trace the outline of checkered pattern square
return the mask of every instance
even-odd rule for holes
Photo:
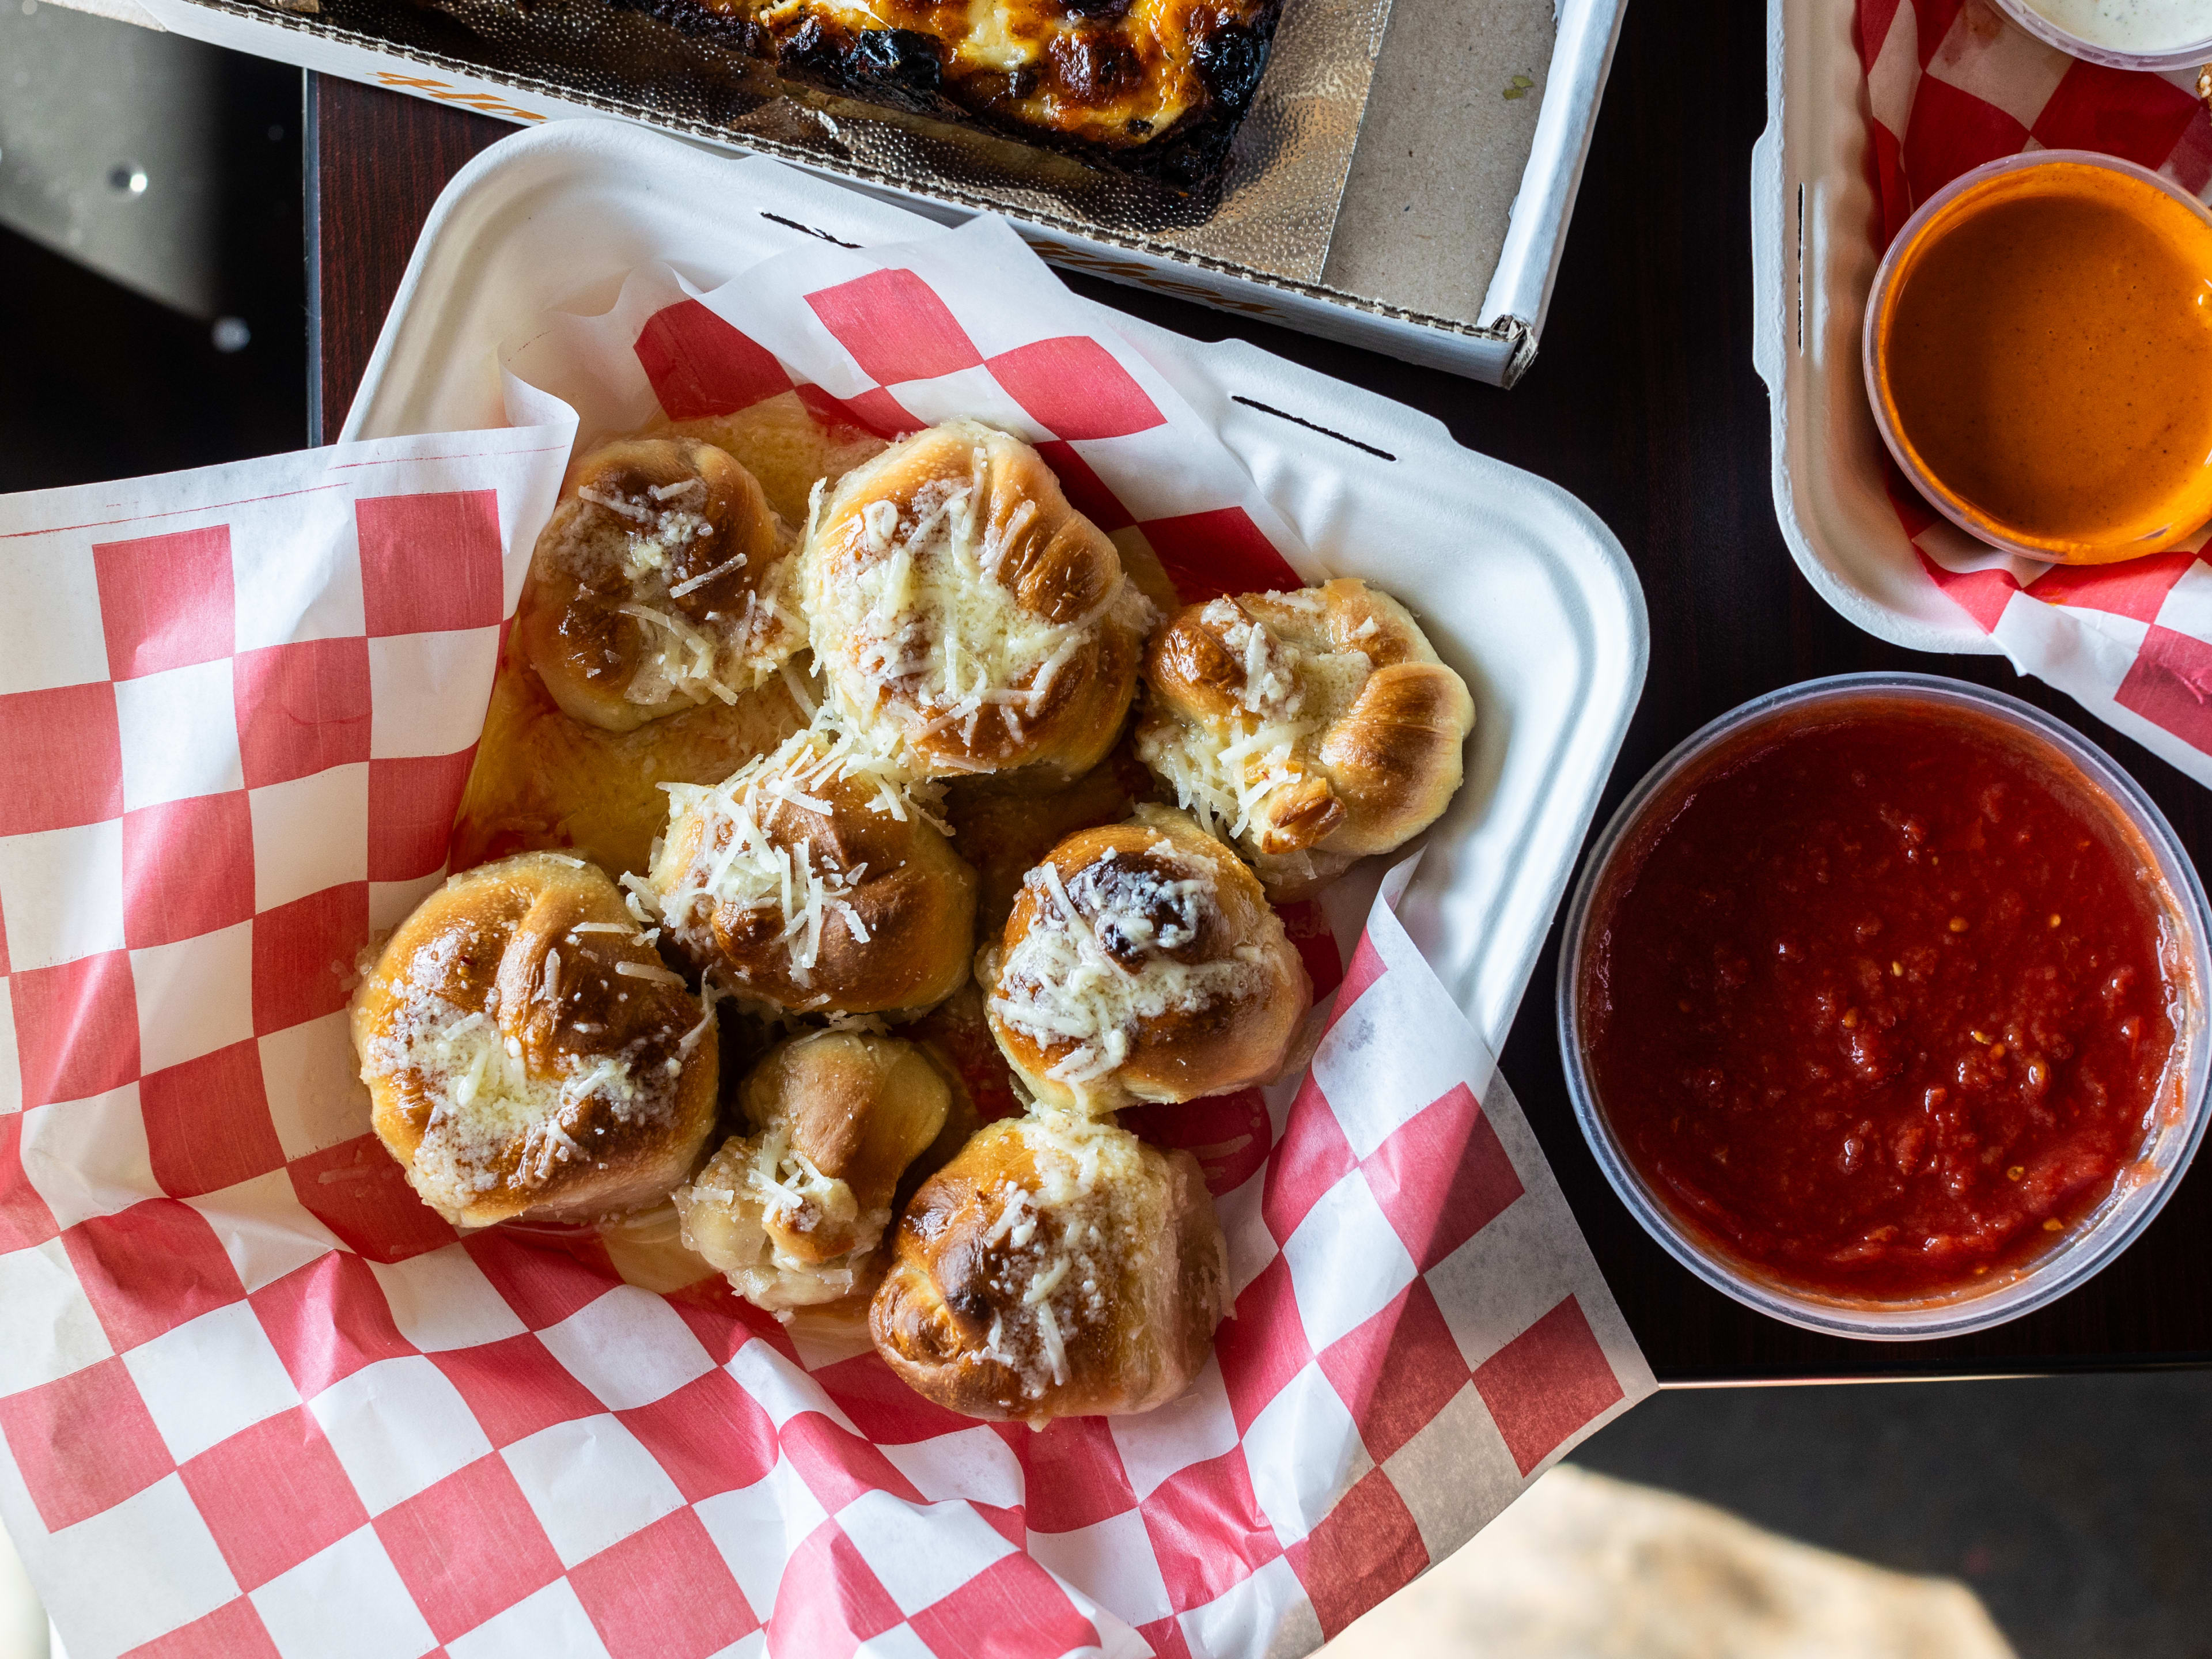
[[[358,1079],[348,1062],[351,1049],[348,1016],[342,1010],[254,1038],[273,1126],[289,1159],[302,1158],[359,1138],[370,1126],[366,1097],[351,1085]],[[252,1029],[251,995],[242,1009],[226,1009],[226,1016]],[[251,975],[249,970],[239,976],[242,986]]]
[[[1019,1554],[1010,1553],[911,1617],[908,1624],[927,1653],[973,1653],[980,1659],[1017,1659],[1017,1656],[1073,1653],[1097,1648],[1097,1627],[1048,1571]]]
[[[0,1399],[0,1428],[45,1528],[55,1533],[103,1511],[166,1476],[175,1465],[128,1370],[119,1358],[110,1357],[56,1380]]]
[[[255,916],[252,946],[253,1019],[257,1036],[297,1025],[344,1008],[356,976],[355,960],[369,939],[367,882],[363,880],[334,885],[270,908]]]
[[[613,1659],[705,1659],[758,1630],[760,1623],[695,1510],[684,1508],[637,1530],[569,1571],[569,1582]]]
[[[233,578],[228,526],[216,526],[94,544],[91,548],[111,677],[118,681],[230,656],[233,649]]]
[[[1068,336],[1038,342],[996,356],[987,364],[995,380],[1036,422],[1067,442],[1121,437],[1163,424],[1166,418],[1139,384],[1099,343],[1087,336]]]
[[[130,957],[118,950],[51,967],[18,972],[9,978],[21,1106],[29,1107],[104,1094],[135,1081],[139,1067],[137,1009]]]
[[[717,1367],[655,1401],[617,1413],[623,1425],[651,1455],[689,1503],[757,1484],[774,1467],[779,1453],[778,1437],[766,1413],[724,1369]]]
[[[374,1528],[412,1598],[440,1641],[450,1641],[562,1576],[562,1567],[514,1476],[500,1456],[487,1455],[378,1516]]]
[[[429,1653],[436,1641],[421,1608],[376,1531],[364,1526],[252,1593],[250,1599],[279,1652],[289,1659],[336,1653],[351,1659],[393,1659]]]
[[[426,1356],[459,1394],[495,1448],[502,1449],[552,1427],[597,1415],[605,1410],[604,1403],[565,1370],[535,1335],[526,1333],[501,1340],[480,1343]]]
[[[1621,1400],[1622,1390],[1578,1304],[1570,1296],[1510,1341],[1474,1371],[1474,1382],[1523,1475],[1529,1474],[1581,1426]]]
[[[1856,39],[1866,76],[1869,172],[1879,204],[1871,234],[1885,247],[1921,203],[1972,167],[2032,148],[2091,149],[2134,161],[2202,197],[2212,191],[2212,121],[2193,93],[2194,70],[2169,76],[2127,72],[2077,61],[2037,40],[1989,8],[1948,0],[1857,0]],[[1890,554],[1900,574],[1950,601],[1967,621],[1960,641],[1985,635],[2021,671],[2045,679],[2203,782],[2212,783],[2212,727],[2198,678],[2212,655],[2212,574],[2194,549],[2103,567],[2050,566],[1998,553],[1966,536],[1929,509],[1899,472],[1885,463],[1884,480],[1902,532]],[[1942,626],[1940,602],[1920,619]]]
[[[242,1589],[255,1589],[366,1524],[369,1517],[319,1425],[304,1407],[295,1407],[263,1419],[186,1462],[179,1469],[185,1485]]]
[[[300,1206],[351,1249],[373,1261],[393,1262],[452,1243],[456,1236],[451,1226],[417,1200],[397,1165],[371,1133],[293,1161],[287,1167]]]
[[[243,1042],[143,1076],[140,1082],[140,1100],[154,1175],[165,1194],[176,1198],[198,1198],[284,1167],[286,1154],[270,1120],[257,1044]]]
[[[121,822],[120,855],[124,941],[132,949],[173,945],[252,920],[255,907],[253,829],[249,798],[243,791],[228,791],[173,801],[125,813]]]
[[[48,642],[0,664],[0,1066],[12,1091],[0,1120],[0,1502],[75,1655],[498,1656],[1056,1656],[1097,1651],[1237,1659],[1316,1642],[1468,1534],[1548,1460],[1650,1383],[1518,1114],[1458,1012],[1382,906],[1348,965],[1316,906],[1285,914],[1319,990],[1339,1004],[1310,1077],[1131,1118],[1140,1133],[1196,1155],[1235,1240],[1236,1312],[1193,1389],[1142,1419],[977,1424],[921,1401],[872,1353],[797,1337],[715,1283],[665,1297],[623,1284],[593,1237],[498,1229],[463,1238],[419,1201],[370,1131],[343,1012],[374,921],[441,871],[505,618],[568,448],[562,428],[475,437],[497,455],[287,459],[293,491],[54,537]],[[1059,289],[1002,227],[978,226],[903,250],[897,265],[824,245],[704,296],[660,271],[635,276],[613,313],[553,330],[635,425],[655,403],[676,419],[721,415],[793,388],[817,410],[884,434],[979,410],[1038,441],[1076,500],[1127,545],[1148,541],[1188,597],[1295,581],[1304,556],[1273,508],[1152,366]],[[1536,1253],[1544,1270],[1516,1297],[1484,1299],[1499,1255]],[[1422,1471],[1473,1457],[1482,1480],[1440,1495]]]
[[[114,684],[125,809],[136,810],[240,787],[244,775],[235,723],[224,714],[234,704],[234,662],[227,659],[168,670]]]
[[[244,1299],[244,1288],[207,1219],[189,1205],[159,1197],[83,1221],[63,1232],[62,1238],[76,1274],[110,1340],[119,1352],[127,1351],[204,1312]]]
[[[173,1456],[182,1462],[234,1434],[296,1404],[299,1397],[249,1307],[241,1302],[229,1304],[179,1325],[121,1356]]]
[[[1437,1416],[1471,1377],[1427,1280],[1417,1279],[1373,1317],[1322,1352],[1319,1365],[1355,1419],[1366,1451],[1376,1462],[1384,1462]]]
[[[1323,1635],[1332,1638],[1362,1613],[1430,1565],[1430,1559],[1410,1510],[1384,1472],[1376,1468],[1356,1483],[1314,1532],[1290,1548],[1291,1563],[1311,1595]]]
[[[8,1260],[58,1237],[60,1229],[45,1198],[28,1179],[21,1158],[24,1118],[21,1114],[0,1115],[0,1260]]]
[[[244,780],[257,788],[313,775],[330,768],[370,759],[372,714],[368,641],[359,636],[301,641],[240,653],[233,664],[238,735]]]
[[[331,1251],[250,1292],[249,1303],[302,1399],[314,1401],[354,1373],[380,1361],[413,1355],[417,1350],[398,1331],[380,1285],[362,1257]]]
[[[113,684],[100,683],[64,686],[0,697],[0,836],[12,836],[102,822],[118,816],[123,802],[122,744]]]
[[[920,275],[909,269],[879,269],[806,295],[807,304],[866,376],[883,385],[933,379],[982,363],[982,356],[944,300]]]
[[[685,301],[661,308],[647,319],[635,341],[635,356],[655,387],[665,411],[676,421],[734,412],[790,389],[792,383],[774,356],[696,301]]]
[[[243,1595],[132,1650],[133,1659],[283,1659],[252,1601]]]
[[[496,491],[482,489],[468,491],[433,491],[359,499],[355,505],[367,635],[372,638],[499,626],[505,616],[503,543]]]
[[[455,806],[467,780],[475,753],[472,746],[453,755],[374,760],[368,769],[367,874],[372,882],[404,882],[437,873],[443,869]]]

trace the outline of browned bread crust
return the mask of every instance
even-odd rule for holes
[[[1158,787],[1126,734],[1106,760],[1073,781],[1042,791],[1030,786],[1023,774],[955,780],[946,788],[945,816],[952,830],[955,848],[976,870],[980,884],[978,931],[987,938],[1001,931],[1024,878],[1058,843],[1076,831],[1124,822],[1139,803],[1156,799]]]
[[[711,972],[737,995],[790,1012],[865,1012],[926,1008],[949,995],[966,979],[974,937],[975,877],[896,777],[849,740],[809,730],[711,788],[672,788],[668,830],[643,889],[676,949],[702,972]]]
[[[514,1217],[589,1221],[659,1200],[688,1174],[715,1121],[719,1050],[710,1018],[645,939],[609,877],[580,860],[556,854],[526,854],[461,873],[428,896],[392,935],[353,1000],[350,1027],[377,1133],[425,1201],[457,1225],[481,1226]]]
[[[1126,574],[1113,542],[1069,504],[1054,475],[1030,446],[977,422],[959,420],[914,434],[848,474],[824,501],[808,532],[801,586],[816,656],[844,721],[924,777],[1033,769],[1054,778],[1073,778],[1097,764],[1114,745],[1131,702],[1151,605]]]
[[[1268,1081],[1279,1073],[1312,997],[1306,969],[1255,876],[1231,852],[1178,811],[1146,805],[1127,823],[1084,831],[1065,839],[1023,883],[1001,937],[978,953],[977,969],[997,1046],[1027,1089],[1044,1106],[1097,1113],[1142,1101],[1179,1102]]]
[[[1227,1298],[1224,1241],[1197,1164],[1188,1152],[1157,1150],[1110,1123],[1043,1113],[988,1125],[915,1195],[898,1226],[891,1263],[870,1311],[876,1348],[902,1380],[936,1404],[972,1417],[1041,1421],[1056,1416],[1146,1412],[1180,1395],[1204,1365]]]
[[[644,873],[669,816],[665,783],[715,784],[805,726],[807,717],[781,678],[771,679],[729,704],[715,699],[620,732],[578,721],[558,707],[522,656],[519,635],[512,635],[495,681],[481,740],[454,826],[451,861],[462,868],[525,850],[570,850],[617,876]]]
[[[1184,609],[1152,635],[1146,654],[1146,705],[1138,729],[1138,752],[1184,804],[1252,857],[1271,894],[1286,898],[1308,895],[1358,858],[1395,849],[1439,817],[1462,782],[1463,746],[1475,714],[1465,682],[1438,658],[1412,616],[1395,599],[1357,579],[1337,579],[1319,588],[1227,597]]]
[[[786,566],[793,539],[752,475],[721,449],[693,438],[664,437],[617,441],[581,459],[537,545],[516,624],[525,653],[556,702],[574,719],[617,732],[712,700],[731,702],[773,672],[803,642],[803,631],[787,586]]]

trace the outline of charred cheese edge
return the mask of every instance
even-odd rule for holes
[[[1282,0],[676,0],[717,13],[787,78],[855,99],[1024,137],[1183,189],[1212,181],[1225,169],[1230,138],[1250,104],[1265,64]]]

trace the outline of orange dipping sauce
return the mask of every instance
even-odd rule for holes
[[[1996,173],[1961,191],[1897,248],[1888,295],[1877,294],[1870,338],[1870,380],[1891,432],[1923,489],[1977,532],[2039,557],[2093,564],[2163,550],[2212,519],[2212,222],[2141,177],[2084,161],[2057,160]]]

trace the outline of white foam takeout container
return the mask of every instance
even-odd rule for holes
[[[1427,840],[1427,854],[1399,915],[1494,1053],[1511,1022],[1642,687],[1649,646],[1644,598],[1619,541],[1585,506],[1553,484],[1457,446],[1437,421],[1239,343],[1199,343],[1098,307],[1217,428],[1267,497],[1333,572],[1369,578],[1410,605],[1442,655],[1466,677],[1479,709],[1466,786]],[[817,234],[863,246],[896,243],[934,229],[932,222],[769,161],[720,157],[623,124],[574,121],[519,133],[479,155],[452,181],[430,213],[342,432],[346,441],[503,425],[496,350],[548,310],[603,311],[631,268],[659,259],[708,288]],[[1383,861],[1371,860],[1326,900],[1340,938],[1356,937]]]
[[[1885,489],[1885,453],[1863,386],[1861,343],[1866,304],[1881,255],[1869,233],[1875,204],[1868,173],[1863,69],[1851,36],[1855,8],[1820,0],[1767,0],[1769,125],[1753,147],[1751,170],[1754,364],[1770,392],[1772,486],[1780,526],[1794,559],[1817,592],[1850,622],[1881,638],[1919,651],[1996,655],[2002,647],[1919,571]]]

